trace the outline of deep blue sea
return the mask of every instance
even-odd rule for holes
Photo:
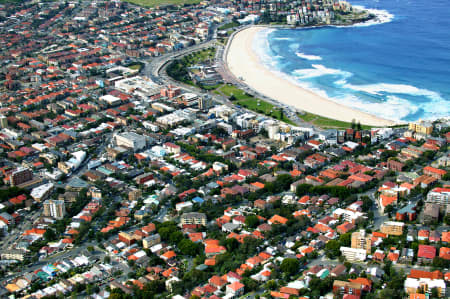
[[[301,29],[268,29],[259,32],[254,44],[254,48],[266,66],[275,72],[300,85],[335,101],[391,120],[406,121],[421,119],[433,119],[450,115],[450,0],[350,0],[350,4],[376,10],[383,22],[363,24],[349,27],[328,27]]]

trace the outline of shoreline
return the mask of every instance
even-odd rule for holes
[[[325,117],[341,121],[350,122],[355,121],[365,125],[376,126],[390,126],[400,124],[394,121],[386,119],[340,104],[301,87],[279,76],[265,66],[257,55],[253,50],[253,42],[256,35],[259,31],[275,27],[268,25],[258,25],[245,28],[234,33],[228,42],[224,57],[224,61],[230,73],[239,81],[261,94],[272,99],[276,102],[290,106],[298,109]]]

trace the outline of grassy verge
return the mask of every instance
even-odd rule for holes
[[[218,30],[225,30],[230,29],[236,27],[240,25],[238,22],[234,21],[229,23],[228,23],[218,28]]]
[[[302,119],[304,121],[312,124],[319,127],[327,129],[344,129],[351,128],[352,126],[351,122],[346,122],[328,118],[324,117],[314,114],[306,112],[302,115],[298,113],[298,117]],[[370,129],[371,127],[372,126],[362,125],[361,126],[362,129]]]
[[[127,67],[131,69],[133,70],[137,70],[140,71],[142,69],[143,65],[139,64],[134,64]]]
[[[188,55],[182,58],[185,62],[187,66],[188,67],[192,66],[198,63],[205,62],[211,59],[215,59],[216,49],[217,48],[211,47],[210,48],[204,49],[194,53]]]
[[[201,2],[200,0],[126,0],[126,1],[140,6],[151,7],[169,5],[176,5],[193,4],[197,4]]]
[[[232,85],[223,85],[217,89],[216,89],[215,93],[224,95],[229,97],[233,96],[234,99],[233,102],[235,104],[264,115],[269,116],[276,119],[295,126],[296,124],[294,123],[288,118],[276,107],[270,103],[254,97],[248,94],[243,91]]]
[[[167,68],[167,74],[174,79],[181,82],[195,86],[190,77],[188,68],[202,62],[206,62],[207,60],[214,59],[216,51],[215,47],[209,47],[211,48],[204,49],[200,51],[196,52],[175,60],[170,63]]]

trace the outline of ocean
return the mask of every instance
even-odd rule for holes
[[[263,62],[270,70],[300,86],[339,103],[388,119],[402,122],[450,116],[450,10],[448,0],[350,0],[351,5],[365,7],[380,16],[380,22],[370,22],[347,27],[335,27],[331,26],[316,28],[282,29],[266,29],[259,32],[254,41],[253,48]]]

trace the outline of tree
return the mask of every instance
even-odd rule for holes
[[[385,211],[384,209],[385,213],[387,213],[390,218],[394,208],[392,204],[387,206],[386,205]]]
[[[49,228],[45,231],[45,232],[43,236],[46,241],[48,242],[56,240],[57,236],[54,230]]]
[[[254,215],[250,215],[246,217],[245,221],[245,225],[249,227],[250,228],[256,228],[260,222],[258,216]]]
[[[447,260],[440,257],[435,257],[433,260],[432,265],[433,267],[442,269],[444,268],[448,268],[450,265],[450,260]]]
[[[431,294],[431,298],[439,298],[441,297],[439,293],[439,289],[437,287],[433,287],[431,291],[432,291]]]
[[[93,293],[93,288],[91,284],[87,284],[86,288],[86,292],[89,296],[90,295]]]
[[[182,254],[191,256],[195,256],[198,252],[198,245],[190,240],[186,239],[182,239],[177,245]]]
[[[369,196],[362,196],[361,199],[363,202],[363,204],[361,208],[362,208],[363,212],[368,212],[371,207],[373,204],[373,203]]]
[[[258,283],[252,279],[247,277],[244,277],[242,280],[243,285],[244,283],[245,289],[245,293],[251,292],[257,290],[258,286]]]
[[[265,289],[271,290],[275,290],[278,286],[278,285],[276,281],[272,279],[272,280],[267,281],[266,286],[265,284]]]
[[[280,266],[281,271],[289,275],[293,275],[297,273],[299,268],[300,264],[298,260],[294,258],[285,258],[282,262]]]
[[[225,240],[225,246],[228,252],[232,252],[239,248],[239,242],[234,238],[229,238]]]
[[[351,233],[345,233],[340,236],[339,241],[341,246],[347,247],[351,245]]]
[[[335,240],[331,240],[327,242],[325,246],[325,252],[327,257],[331,259],[338,257],[340,254],[340,247],[341,245],[339,241]]]

